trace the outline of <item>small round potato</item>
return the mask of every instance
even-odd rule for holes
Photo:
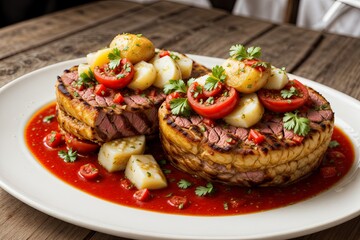
[[[226,80],[226,84],[234,88],[238,91],[244,93],[251,93],[255,92],[261,88],[266,84],[268,79],[270,75],[270,67],[266,68],[266,70],[262,72],[257,70],[257,69],[247,65],[243,62],[230,58],[224,62],[222,66],[224,67],[226,75],[227,75]]]
[[[145,37],[140,34],[131,34],[125,33],[116,36],[110,44],[110,48],[118,48],[121,54],[121,58],[127,58],[131,63],[135,64],[141,61],[148,61],[155,56],[155,48],[153,44],[149,39]]]

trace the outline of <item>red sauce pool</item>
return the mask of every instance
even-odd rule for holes
[[[354,149],[348,137],[338,128],[334,129],[333,139],[341,145],[329,150],[334,153],[328,153],[319,169],[325,166],[331,166],[336,168],[337,172],[336,176],[324,178],[319,170],[301,181],[286,187],[254,188],[231,187],[216,183],[212,183],[216,190],[214,194],[200,197],[195,194],[195,187],[200,186],[205,186],[208,182],[179,171],[169,164],[161,165],[166,174],[169,186],[164,189],[151,191],[152,197],[148,202],[141,202],[134,199],[133,195],[136,189],[126,190],[120,183],[124,176],[123,172],[109,173],[98,164],[96,155],[84,157],[80,155],[74,163],[64,162],[58,155],[58,151],[65,150],[65,146],[55,149],[50,149],[44,145],[43,140],[48,133],[58,130],[58,125],[55,118],[49,123],[43,121],[44,117],[55,114],[55,104],[53,103],[41,109],[30,119],[25,131],[25,137],[28,148],[43,167],[60,179],[72,186],[89,194],[108,201],[126,206],[160,212],[174,214],[205,216],[218,216],[250,213],[268,210],[285,206],[299,202],[314,196],[328,189],[340,180],[350,169],[354,161]],[[93,163],[99,168],[100,176],[96,181],[87,181],[78,175],[79,167],[87,163]],[[146,154],[152,154],[157,161],[166,160],[165,156],[161,148],[159,140],[147,142]],[[186,196],[190,203],[186,208],[179,209],[168,204],[169,195]],[[192,183],[191,188],[181,189],[176,185],[182,178]]]

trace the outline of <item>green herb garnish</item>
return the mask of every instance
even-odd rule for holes
[[[192,184],[192,183],[184,179],[181,179],[177,184],[179,188],[184,189],[185,189],[189,188]]]
[[[337,140],[332,140],[331,142],[330,140],[329,147],[330,148],[334,148],[340,146],[339,142],[335,141]]]
[[[298,96],[299,93],[298,92],[296,88],[292,86],[289,90],[287,89],[285,89],[281,90],[281,97],[285,99],[288,99],[294,96]]]
[[[68,151],[62,150],[58,152],[58,156],[64,160],[66,162],[74,162],[77,158],[77,151],[74,151],[70,148]]]
[[[189,116],[191,112],[191,108],[188,102],[188,99],[186,98],[175,98],[170,101],[170,106],[172,114],[176,115],[185,116],[185,117]]]
[[[302,136],[305,136],[309,133],[310,129],[310,120],[307,118],[303,117],[299,117],[296,112],[294,113],[288,112],[284,114],[283,120],[284,124],[284,128],[290,131],[291,130],[293,130],[295,134]]]
[[[45,116],[43,119],[43,122],[48,123],[49,123],[54,119],[55,115],[47,115],[49,116]]]
[[[207,195],[212,194],[215,192],[215,188],[213,187],[212,182],[211,184],[210,182],[205,185],[207,186],[198,186],[195,190],[195,194],[198,196],[203,196]]]
[[[187,91],[187,87],[183,80],[179,79],[180,80],[169,80],[169,83],[165,84],[164,88],[164,92],[165,94],[169,94],[173,92],[185,93],[185,95]]]
[[[243,45],[239,44],[237,44],[230,47],[230,56],[235,59],[241,61],[245,59],[250,59],[259,58],[261,55],[261,48],[259,47],[249,47],[247,50]]]
[[[108,59],[110,60],[109,67],[110,69],[114,69],[120,65],[121,58],[121,54],[118,48],[114,48],[108,55]]]
[[[206,91],[211,91],[217,88],[219,83],[219,82],[224,83],[226,78],[225,70],[222,66],[218,66],[218,65],[212,68],[212,74],[206,79],[204,87]]]
[[[88,71],[88,73],[84,72],[81,73],[78,79],[75,84],[78,86],[83,86],[87,88],[92,86],[95,85],[96,82],[93,71],[89,68]]]

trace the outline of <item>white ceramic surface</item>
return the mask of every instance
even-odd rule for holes
[[[57,75],[61,74],[64,69],[85,61],[85,59],[75,59],[46,67],[23,76],[0,88],[0,124],[1,128],[0,141],[0,187],[25,203],[45,213],[68,222],[94,230],[123,237],[145,239],[267,239],[290,238],[312,233],[344,222],[360,214],[360,179],[358,175],[360,138],[360,102],[342,93],[320,84],[300,77],[290,75],[315,89],[325,96],[331,103],[336,115],[336,125],[340,127],[350,136],[355,148],[356,163],[349,174],[335,186],[313,198],[290,206],[258,213],[234,216],[218,217],[199,217],[164,214],[121,206],[94,197],[74,188],[55,177],[40,165],[27,150],[24,139],[24,129],[27,122],[34,112],[46,104],[54,100],[54,86]],[[195,60],[209,67],[222,63],[222,59],[190,55]]]

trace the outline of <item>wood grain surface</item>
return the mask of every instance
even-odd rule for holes
[[[162,1],[145,5],[126,1],[101,1],[58,12],[23,22],[0,29],[0,87],[29,72],[59,62],[84,56],[88,53],[106,46],[116,34],[126,32],[141,33],[151,39],[157,47],[188,53],[224,58],[228,57],[229,47],[236,43],[263,47],[263,59],[279,67],[286,67],[288,72],[322,83],[360,100],[360,39],[307,30],[290,25],[278,25],[258,20],[231,15],[221,10],[197,8],[172,2]],[[0,239],[77,239],[96,240],[123,239],[72,225],[44,214],[24,204],[0,188]],[[337,226],[309,235],[297,238],[295,240],[336,239],[360,240],[360,216]]]

